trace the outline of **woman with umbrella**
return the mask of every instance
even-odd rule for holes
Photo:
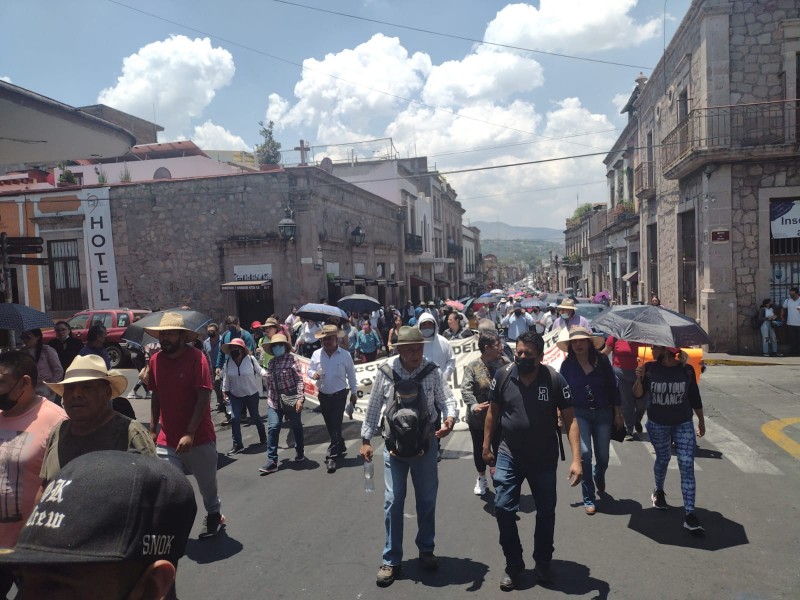
[[[32,356],[36,364],[38,372],[38,379],[34,382],[36,394],[47,398],[53,402],[57,402],[57,394],[43,382],[60,382],[63,378],[64,372],[56,350],[50,346],[43,343],[43,337],[41,329],[35,328],[24,332],[21,337],[26,351]]]
[[[575,326],[570,329],[568,341],[560,341],[556,345],[567,354],[559,371],[569,384],[576,418],[579,426],[582,466],[584,475],[581,480],[584,508],[587,515],[596,514],[595,492],[604,493],[606,488],[605,476],[609,460],[609,451],[613,424],[620,428],[623,424],[617,380],[607,357],[597,351],[603,346],[603,338],[582,327]],[[595,464],[592,466],[593,448]]]
[[[701,398],[693,369],[685,364],[686,355],[678,348],[653,345],[652,353],[654,361],[637,367],[633,393],[636,398],[641,398],[647,390],[650,396],[647,412],[648,419],[646,426],[650,440],[656,453],[654,468],[655,488],[651,497],[654,507],[661,510],[668,510],[664,489],[664,483],[671,455],[671,441],[675,442],[685,514],[684,528],[692,532],[701,532],[703,528],[695,514],[695,497],[696,485],[694,471],[694,459],[696,447],[696,435],[702,437],[705,433],[704,417]],[[692,411],[698,417],[698,428],[694,431]]]

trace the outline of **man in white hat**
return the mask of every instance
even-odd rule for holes
[[[168,461],[184,473],[194,475],[207,513],[200,539],[216,536],[225,528],[225,520],[220,511],[221,504],[217,491],[217,461],[216,436],[210,413],[210,401],[212,388],[210,367],[204,353],[188,344],[196,338],[196,332],[186,327],[181,313],[166,312],[158,325],[145,329],[146,333],[158,338],[162,350],[151,359],[150,366],[149,388],[152,393],[150,434],[157,445],[158,456]]]
[[[127,378],[119,372],[108,370],[102,357],[91,354],[77,357],[65,372],[65,378],[60,383],[46,383],[47,386],[63,398],[63,405],[68,418],[50,432],[40,475],[43,489],[71,460],[89,452],[101,450],[114,450],[125,451],[132,449],[155,457],[155,447],[145,427],[137,421],[125,417],[112,409],[112,399],[123,394],[127,386]]]
[[[558,317],[554,322],[552,328],[553,330],[564,327],[568,332],[572,327],[577,326],[588,329],[592,328],[586,318],[576,313],[575,308],[575,300],[566,297],[557,307]]]
[[[351,404],[355,404],[357,400],[357,383],[353,359],[349,352],[339,347],[338,342],[339,330],[336,325],[325,325],[315,336],[321,340],[322,347],[313,353],[308,369],[308,376],[316,381],[320,406],[330,440],[325,460],[328,473],[334,473],[336,469],[336,459],[346,453],[346,445],[341,433],[343,416],[349,392]]]

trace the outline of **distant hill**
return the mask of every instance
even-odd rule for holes
[[[564,237],[563,230],[540,227],[529,227],[515,226],[500,222],[473,221],[469,225],[477,227],[481,230],[481,240],[539,240],[543,241],[564,242]]]

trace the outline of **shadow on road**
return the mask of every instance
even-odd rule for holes
[[[740,524],[724,517],[721,513],[708,511],[703,509],[696,509],[695,513],[705,529],[705,535],[692,534],[683,527],[684,511],[679,507],[666,511],[650,508],[632,513],[628,527],[660,544],[694,548],[702,550],[715,551],[749,543],[745,528]]]
[[[468,558],[459,558],[443,556],[439,556],[439,568],[435,571],[427,571],[422,568],[417,559],[408,560],[403,562],[403,578],[430,587],[444,587],[454,585],[460,586],[469,584],[465,591],[472,592],[480,590],[483,585],[489,569],[487,565]]]
[[[597,592],[589,597],[593,600],[607,600],[611,588],[608,582],[591,577],[590,570],[587,566],[571,561],[557,560],[553,559],[551,564],[554,578],[553,582],[542,586],[548,589],[556,590],[568,595],[583,596],[592,592]],[[528,589],[534,585],[532,570],[525,571],[525,575],[516,589]]]
[[[199,564],[207,564],[227,559],[237,554],[243,550],[243,545],[238,541],[228,536],[226,532],[222,532],[220,535],[212,539],[201,540],[197,539],[188,539],[186,547],[186,557]]]
[[[605,492],[599,493],[599,499],[596,505],[598,512],[611,515],[630,515],[642,510],[642,505],[637,501],[629,499],[616,498]]]

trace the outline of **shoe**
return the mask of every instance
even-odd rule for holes
[[[262,446],[263,445],[267,443],[267,439],[265,436],[264,438],[260,438],[259,442]]]
[[[423,569],[430,571],[437,570],[439,566],[438,557],[436,557],[432,551],[428,552],[419,552],[419,560]]]
[[[761,355],[764,357],[768,357],[772,356],[768,353],[765,353]]]
[[[205,539],[216,536],[226,527],[225,518],[221,513],[210,513],[204,518],[203,527],[199,535],[199,539]]]
[[[539,583],[550,583],[553,579],[550,561],[538,561],[535,565],[533,573],[535,580]]]
[[[629,441],[639,441],[640,439],[639,433],[637,432],[633,432],[630,437],[631,437],[631,440]]]
[[[632,433],[626,433],[624,437],[624,441],[634,441],[634,438]]]
[[[638,433],[642,433],[643,431],[643,427],[640,421],[637,421],[634,427],[636,432]]]
[[[668,506],[665,498],[665,494],[663,490],[654,490],[651,496],[651,499],[654,507],[660,510],[667,510]]]
[[[686,514],[684,523],[683,527],[692,532],[703,532],[704,530],[699,520],[693,512]]]
[[[473,492],[476,496],[483,496],[487,491],[487,480],[485,476],[478,476]]]
[[[584,505],[585,511],[586,514],[591,516],[592,515],[596,514],[596,507],[593,505]]]
[[[142,397],[136,392],[137,391],[132,390],[128,393],[127,398],[128,399],[138,399]]]
[[[295,462],[303,462],[305,459],[305,455],[302,453],[295,455]]]
[[[226,454],[228,456],[232,456],[240,453],[243,452],[244,448],[243,446],[234,445]]]
[[[594,483],[596,488],[599,493],[604,493],[606,489],[605,481],[601,482],[595,479]]]
[[[272,462],[258,469],[261,474],[270,474],[278,471],[278,467],[277,462]]]
[[[380,587],[387,587],[393,583],[396,579],[400,577],[401,571],[401,565],[389,565],[383,564],[379,570],[376,579],[376,584]]]
[[[512,567],[506,566],[505,572],[501,578],[500,583],[500,589],[503,591],[512,591],[519,577],[524,570],[525,567],[524,562],[520,564]]]
[[[327,460],[326,461],[327,473],[331,474],[336,472],[336,463],[334,459],[329,459]]]

